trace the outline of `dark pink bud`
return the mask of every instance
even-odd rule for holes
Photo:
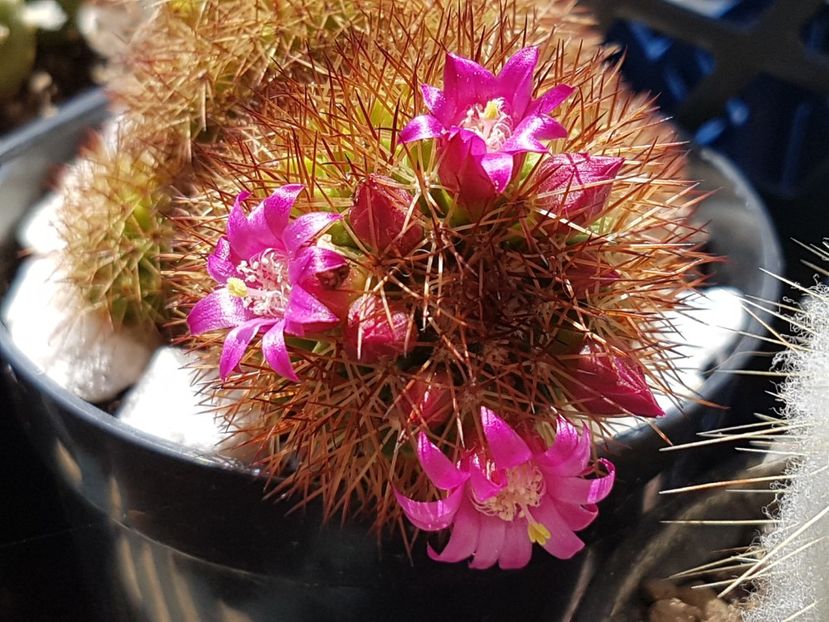
[[[416,220],[418,212],[414,212],[407,223],[406,218],[413,200],[412,196],[405,190],[395,186],[393,180],[376,175],[370,175],[357,189],[354,203],[349,212],[349,221],[352,229],[362,243],[378,251],[394,250],[401,255],[406,255],[419,245],[425,236],[423,228]]]
[[[438,426],[445,422],[452,410],[453,402],[450,376],[444,372],[439,372],[426,379],[417,379],[410,383],[403,392],[398,402],[398,408],[405,419],[412,425],[417,425],[424,423],[431,428]]]
[[[573,379],[566,381],[565,385],[578,408],[594,415],[613,415],[625,412],[646,417],[656,417],[664,415],[664,411],[657,403],[646,381],[641,366],[632,358],[610,354],[593,344],[585,347],[574,367],[570,372]]]
[[[556,216],[562,217],[576,224],[583,226],[591,224],[605,207],[612,188],[612,183],[624,162],[623,158],[574,153],[561,153],[548,158],[541,165],[538,173],[540,181],[538,188],[538,193],[548,193],[542,200],[543,209]]]
[[[353,302],[348,311],[347,324],[345,330],[344,340],[346,351],[350,356],[363,363],[373,363],[383,359],[392,359],[409,351],[414,346],[409,319],[409,314],[393,303],[389,303],[388,313],[380,296],[367,294],[362,296]]]

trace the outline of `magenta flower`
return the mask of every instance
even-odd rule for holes
[[[314,238],[340,215],[320,212],[306,214],[292,220],[289,215],[302,186],[292,184],[281,187],[263,201],[246,217],[241,206],[251,193],[240,192],[228,218],[226,235],[220,238],[207,263],[208,272],[220,286],[194,306],[187,318],[189,329],[194,334],[229,328],[220,358],[220,375],[223,380],[236,368],[249,344],[260,330],[266,331],[262,339],[262,349],[265,360],[278,373],[291,380],[298,381],[285,342],[285,334],[301,336],[332,327],[341,319],[314,295],[337,284],[348,268],[345,258],[333,250],[311,245]]]
[[[604,209],[609,197],[614,179],[624,163],[624,158],[574,153],[555,154],[544,161],[539,168],[538,174],[540,181],[538,186],[539,198],[545,212],[568,220],[582,226],[588,225],[594,221]]]
[[[570,379],[565,380],[564,384],[574,401],[581,410],[597,415],[617,415],[625,412],[644,417],[656,417],[664,415],[664,411],[659,405],[647,383],[641,366],[631,358],[609,354],[597,346],[587,344],[576,362]]]
[[[470,567],[483,570],[497,563],[502,569],[521,568],[530,561],[533,543],[537,543],[553,556],[564,559],[570,558],[585,546],[574,532],[583,529],[596,518],[598,511],[595,504],[609,494],[615,478],[613,465],[605,460],[598,461],[608,474],[588,480],[591,442],[586,426],[581,434],[565,420],[559,418],[555,443],[546,450],[530,448],[542,444],[537,440],[527,442],[504,421],[487,408],[481,408],[481,421],[488,446],[485,450],[470,452],[455,466],[422,432],[418,438],[418,459],[430,480],[438,489],[448,492],[444,499],[433,502],[416,502],[396,492],[397,499],[409,520],[417,527],[425,531],[453,530],[446,546],[439,554],[430,547],[426,551],[435,561],[456,562],[472,557]]]
[[[400,139],[403,143],[434,138],[441,138],[441,162],[439,171],[442,182],[450,189],[458,193],[462,202],[476,201],[502,192],[513,177],[515,156],[529,152],[543,153],[548,150],[542,141],[566,137],[567,133],[563,126],[548,114],[574,91],[569,85],[557,85],[537,99],[532,99],[533,77],[538,59],[538,48],[528,46],[508,59],[497,76],[475,62],[449,53],[445,59],[443,91],[431,85],[421,85],[424,101],[430,113],[416,117],[401,130]]]

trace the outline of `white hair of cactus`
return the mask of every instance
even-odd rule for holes
[[[780,389],[781,409],[785,432],[774,440],[769,456],[785,454],[790,456],[773,517],[778,521],[760,537],[756,547],[759,562],[740,579],[752,579],[754,590],[744,607],[743,622],[829,621],[829,287],[818,285],[806,292],[800,311],[790,320],[793,330],[788,349],[776,358],[776,366],[787,376]]]

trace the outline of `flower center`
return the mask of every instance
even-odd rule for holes
[[[237,266],[237,271],[242,278],[228,278],[227,287],[230,294],[244,299],[244,305],[254,313],[261,316],[283,316],[291,286],[288,280],[288,269],[283,257],[273,249],[267,249],[249,260],[240,262]]]
[[[461,121],[459,126],[474,132],[484,140],[489,152],[498,151],[510,137],[512,133],[512,119],[504,110],[505,102],[503,98],[497,98],[488,101],[483,105],[478,103],[468,109],[465,117]]]
[[[473,498],[473,502],[482,513],[497,517],[505,521],[512,521],[516,518],[526,518],[531,524],[535,523],[530,514],[529,508],[538,507],[541,502],[546,489],[544,478],[538,469],[528,464],[524,464],[505,471],[507,485],[495,496],[482,502]]]

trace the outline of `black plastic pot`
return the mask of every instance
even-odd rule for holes
[[[647,619],[647,603],[642,594],[643,582],[653,579],[668,579],[673,575],[726,559],[728,551],[751,545],[761,527],[753,522],[768,519],[763,507],[775,498],[772,494],[738,494],[731,490],[720,489],[684,493],[665,498],[661,504],[645,514],[639,524],[623,532],[621,544],[603,562],[587,591],[590,597],[584,599],[574,618],[574,622],[638,622]],[[780,461],[761,464],[756,455],[749,457],[733,457],[725,463],[706,471],[703,481],[726,481],[779,475],[784,464]],[[743,570],[728,570],[675,579],[678,585],[711,581],[732,580]],[[753,486],[754,493],[769,489]],[[742,595],[738,590],[732,597]]]
[[[101,617],[107,620],[515,620],[569,620],[607,547],[599,542],[574,559],[562,562],[537,551],[531,564],[521,571],[471,571],[464,564],[442,565],[427,560],[420,541],[410,560],[399,541],[376,542],[361,523],[321,526],[317,508],[286,517],[286,504],[262,500],[263,482],[248,472],[140,432],[67,393],[39,373],[12,344],[6,330],[0,326],[0,352],[15,411],[40,456],[74,494],[78,524],[93,526],[76,532],[87,555],[88,579],[100,597]],[[712,278],[718,284],[733,284],[746,293],[770,299],[777,297],[777,283],[757,269],[781,270],[778,245],[762,204],[731,167],[718,157],[705,153],[694,171],[723,192],[703,207],[699,217],[711,221],[711,251],[729,257]],[[94,93],[64,109],[61,114],[0,144],[0,194],[4,201],[3,238],[9,241],[11,226],[43,190],[49,171],[68,157],[87,129],[105,117],[103,96]],[[621,475],[615,502],[605,503],[602,523],[583,534],[587,540],[611,542],[618,525],[637,519],[643,483],[660,471],[676,470],[676,481],[690,468],[658,454],[659,436],[647,427],[619,436],[615,456]],[[724,410],[694,406],[669,414],[658,423],[672,438],[688,439],[700,428],[720,425]],[[735,378],[719,373],[707,381],[702,397],[725,405]],[[740,338],[729,361],[735,368],[744,365],[757,345],[756,339]],[[748,331],[760,332],[756,322]]]

